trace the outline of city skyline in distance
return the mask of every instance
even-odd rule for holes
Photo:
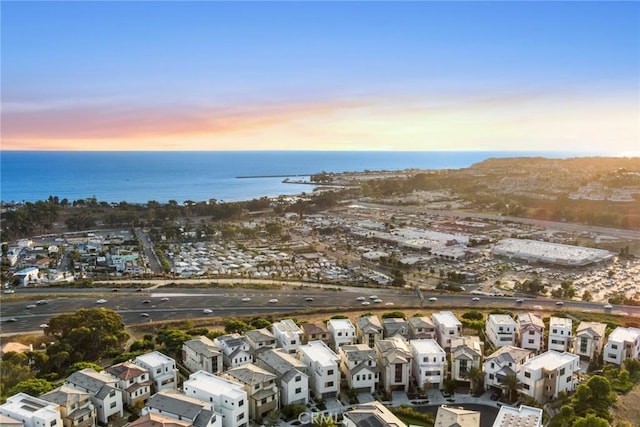
[[[290,150],[605,151],[615,156],[640,154],[640,2],[85,2],[2,2],[2,150]]]

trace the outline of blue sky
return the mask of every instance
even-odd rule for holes
[[[640,151],[640,2],[623,2],[22,2],[2,1],[2,89],[3,149],[95,149],[224,150],[228,149],[537,150],[610,149],[613,154]]]

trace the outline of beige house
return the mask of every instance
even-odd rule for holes
[[[374,348],[376,343],[383,338],[383,328],[379,318],[373,314],[369,316],[364,316],[357,318],[355,322],[357,342],[363,344],[367,344],[370,348]]]
[[[407,393],[412,372],[412,353],[407,342],[399,336],[388,339],[377,341],[375,348],[380,374],[380,383],[386,392],[397,391],[403,391]]]
[[[262,422],[263,418],[270,412],[279,408],[279,391],[276,382],[276,375],[251,363],[250,363],[227,370],[224,375],[227,379],[242,384],[247,394],[249,402],[249,418],[258,423]]]
[[[63,425],[65,427],[92,427],[96,426],[97,420],[96,410],[92,402],[88,393],[63,385],[40,396],[41,399],[57,404],[59,407]]]
[[[578,355],[581,359],[590,360],[594,360],[602,353],[606,337],[606,324],[597,322],[586,322],[582,321],[579,325],[575,333],[573,349],[573,353]]]

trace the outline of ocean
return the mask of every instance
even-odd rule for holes
[[[311,185],[282,183],[285,176],[307,176],[321,172],[352,172],[369,170],[440,169],[460,169],[492,157],[520,157],[539,156],[553,158],[577,157],[577,153],[509,152],[395,152],[380,151],[370,152],[301,151],[173,152],[94,152],[46,151],[0,151],[0,200],[4,202],[33,202],[53,196],[71,201],[93,197],[99,201],[112,202],[145,203],[152,200],[162,203],[174,200],[180,203],[189,200],[197,202],[210,200],[229,201],[248,200],[265,196],[272,197],[313,192]]]

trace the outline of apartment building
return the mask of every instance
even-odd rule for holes
[[[424,316],[416,316],[408,318],[409,336],[410,339],[436,339],[436,330],[432,320],[428,317]]]
[[[518,330],[518,341],[521,348],[533,350],[538,355],[544,348],[545,325],[540,316],[532,313],[520,313],[517,318]]]
[[[97,419],[99,423],[105,424],[109,421],[110,417],[123,417],[124,413],[123,406],[123,392],[116,385],[116,379],[105,374],[99,373],[89,367],[72,373],[66,380],[64,385],[89,393],[91,401],[96,409]]]
[[[243,385],[204,371],[198,371],[190,375],[188,380],[183,383],[183,389],[185,395],[193,398],[212,403],[215,411],[222,414],[222,427],[247,427],[249,424],[248,397]]]
[[[355,327],[349,319],[330,319],[327,323],[327,327],[331,334],[333,348],[337,350],[341,346],[347,344],[354,344],[356,339]]]
[[[463,336],[451,339],[451,378],[456,381],[461,382],[466,382],[471,383],[471,379],[468,372],[473,368],[482,370],[482,366],[484,350],[484,344],[478,336]]]
[[[256,365],[276,375],[276,380],[280,393],[280,398],[281,406],[299,403],[300,404],[307,404],[309,399],[309,377],[307,374],[308,368],[304,363],[290,354],[283,347],[265,351],[257,355]]]
[[[24,427],[54,427],[63,425],[59,405],[42,399],[36,398],[22,392],[7,398],[6,402],[0,406],[0,414],[10,418],[13,420],[21,421]]]
[[[506,376],[513,375],[518,375],[524,363],[525,363],[535,355],[534,350],[521,348],[513,346],[503,346],[485,358],[483,365],[484,377],[484,385],[486,390],[493,389],[506,393],[507,392],[502,384]]]
[[[424,339],[422,340],[411,340],[410,343],[413,363],[412,368],[412,372],[419,387],[435,389],[442,389],[445,378],[446,380],[447,359],[447,355],[444,349],[434,339]]]
[[[105,369],[104,373],[116,379],[116,385],[123,393],[123,400],[124,404],[132,407],[139,401],[146,402],[151,395],[151,390],[153,383],[150,379],[149,373],[146,369],[126,360],[125,362],[111,366]]]
[[[54,404],[58,405],[62,421],[63,427],[95,427],[97,424],[97,413],[88,393],[63,385],[55,389],[41,395],[40,398]]]
[[[553,350],[561,352],[570,351],[573,345],[572,324],[572,319],[557,317],[552,316],[550,319],[549,329],[548,346],[547,345],[548,350]]]
[[[383,328],[378,316],[372,315],[364,316],[357,318],[355,322],[356,332],[356,342],[362,344],[367,344],[370,348],[374,348],[376,343],[383,338]]]
[[[286,319],[272,323],[272,330],[276,340],[277,346],[278,347],[283,349],[289,353],[295,355],[299,346],[302,344],[304,331],[291,319]]]
[[[400,337],[392,337],[392,338],[381,340],[377,342],[375,348],[380,374],[380,381],[383,389],[388,393],[392,391],[403,391],[407,392],[409,388],[409,383],[412,371],[412,353],[407,341]]]
[[[432,321],[435,327],[436,333],[436,339],[441,347],[446,350],[450,349],[451,345],[451,338],[461,336],[462,325],[452,312],[448,311],[437,312],[432,314]]]
[[[530,359],[523,364],[520,371],[516,376],[522,385],[521,393],[533,398],[539,403],[543,404],[558,398],[558,393],[563,391],[570,392],[574,390],[577,385],[575,375],[580,370],[580,361],[579,356],[566,352],[561,353],[553,350],[548,351]]]
[[[191,372],[196,372],[201,370],[215,374],[223,371],[223,363],[224,358],[222,348],[206,336],[201,336],[184,342],[182,348],[182,358],[184,366]],[[239,356],[240,358],[245,356]]]
[[[640,329],[632,327],[617,327],[614,331],[610,333],[606,344],[603,351],[603,361],[606,363],[610,363],[621,366],[626,358],[639,358],[640,354]]]
[[[485,330],[486,336],[490,343],[495,347],[501,347],[507,345],[516,345],[517,324],[511,316],[504,314],[490,314],[487,319],[485,326]]]
[[[359,391],[372,393],[376,390],[379,379],[379,371],[377,367],[377,363],[375,351],[366,344],[354,344],[352,345],[344,345],[339,348],[338,352],[341,359],[340,368],[347,381],[348,386]]]
[[[134,362],[135,364],[145,369],[149,372],[149,377],[153,383],[152,388],[152,394],[164,390],[177,388],[177,371],[176,363],[174,359],[158,351],[154,351],[135,357]]]
[[[340,390],[340,368],[339,370],[340,357],[335,353],[322,341],[312,341],[299,347],[298,352],[298,358],[307,366],[310,377],[310,387],[313,394],[316,398],[327,398],[338,397]]]
[[[189,422],[191,425],[199,427],[222,427],[222,415],[215,411],[214,405],[210,402],[188,396],[176,390],[164,390],[153,395],[148,401],[146,405],[141,412],[142,416],[153,414],[156,415],[161,415],[170,419],[171,425],[175,420]]]
[[[573,342],[573,353],[578,355],[581,359],[588,360],[595,360],[602,353],[606,337],[606,324],[597,322],[586,322],[584,321],[579,324],[575,334],[575,338]]]
[[[228,369],[239,366],[244,364],[253,362],[253,356],[251,347],[246,337],[236,333],[225,335],[216,338],[213,343],[223,351],[223,366]]]

